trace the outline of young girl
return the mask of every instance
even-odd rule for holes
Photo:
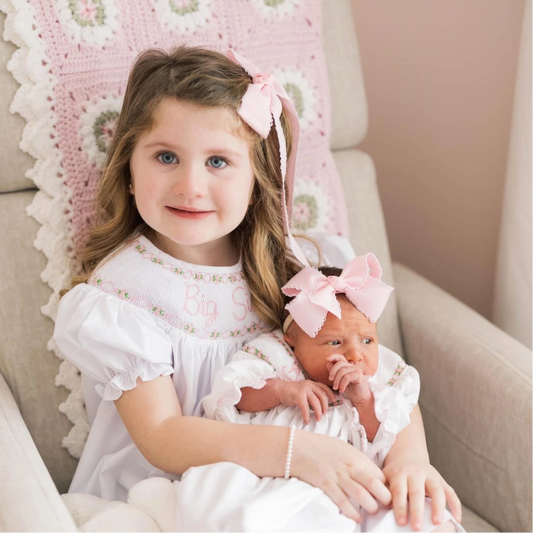
[[[226,462],[236,463],[258,476],[284,477],[290,430],[280,427],[234,425],[205,419],[201,399],[210,393],[215,375],[232,354],[261,333],[279,326],[283,303],[279,289],[299,268],[287,258],[286,238],[297,260],[307,262],[287,229],[298,133],[296,113],[279,81],[230,51],[227,56],[207,50],[183,47],[169,54],[151,49],[138,58],[130,74],[121,113],[98,196],[100,223],[94,228],[82,258],[83,273],[60,303],[54,336],[61,353],[81,369],[83,389],[91,430],[69,492],[86,492],[111,500],[125,500],[132,485],[157,474],[177,479],[190,467]],[[411,424],[398,437],[383,472],[362,453],[339,439],[297,431],[292,450],[291,475],[325,492],[348,518],[361,520],[351,496],[370,514],[393,499],[398,522],[406,524],[408,496],[413,528],[421,521],[425,490],[432,497],[433,523],[440,523],[446,500],[460,513],[460,505],[454,493],[430,465],[425,450],[422,421],[417,407]]]
[[[352,259],[344,269],[322,267],[316,270],[306,266],[282,289],[285,294],[294,298],[286,307],[290,312],[284,322],[283,329],[261,335],[232,356],[230,362],[217,373],[211,394],[202,399],[207,416],[217,420],[252,425],[279,425],[336,437],[352,444],[382,468],[386,457],[398,434],[409,424],[409,416],[419,397],[419,378],[415,368],[406,365],[398,355],[379,344],[376,324],[393,289],[382,282],[380,264],[372,253]],[[239,508],[242,481],[236,476],[228,478],[226,470],[222,482],[226,492],[235,494],[232,504],[226,507],[225,521],[232,519],[234,530],[276,529],[275,524],[292,519],[291,514],[302,507],[302,492],[297,484],[292,483],[292,491],[280,484],[276,487],[262,486],[270,493],[267,498],[257,489],[261,484],[260,479],[245,488],[254,497],[244,496],[248,506],[254,505],[254,514],[247,512],[245,523]],[[392,512],[383,508],[375,515],[366,516],[361,531],[395,530]],[[339,516],[328,519],[326,495],[317,495],[314,500],[306,503],[306,507],[320,508],[321,526],[334,526],[329,520],[336,520],[334,530],[341,531],[351,526]],[[265,502],[275,497],[274,490],[282,492],[284,506],[273,516],[264,509]],[[201,473],[204,485],[216,485],[217,471],[207,474]],[[463,530],[446,511],[448,531]],[[304,513],[309,522],[303,525],[299,516],[298,525],[311,529],[316,518],[312,513]],[[423,523],[424,530],[433,529],[428,512]],[[330,387],[340,393],[336,398]],[[189,521],[195,518],[189,511]]]

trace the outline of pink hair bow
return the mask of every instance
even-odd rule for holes
[[[296,258],[307,267],[309,264],[302,250],[290,232],[290,227],[292,200],[299,133],[299,123],[296,111],[283,86],[275,76],[269,73],[264,73],[251,62],[230,48],[226,54],[231,60],[241,65],[252,78],[252,82],[249,86],[242,100],[238,113],[241,118],[255,131],[265,139],[268,137],[273,121],[279,142],[281,172],[283,183],[283,193],[282,203],[283,215],[291,248]],[[280,120],[282,109],[286,111],[291,126],[293,143],[291,154],[287,160],[287,151],[286,142]],[[287,186],[287,198],[285,194],[285,182]]]
[[[341,319],[341,307],[336,297],[337,293],[344,293],[350,302],[372,322],[376,322],[384,309],[391,293],[394,289],[381,281],[382,270],[379,262],[374,254],[369,253],[351,260],[346,266],[340,276],[331,276],[327,277],[317,270],[311,267],[305,267],[292,278],[281,290],[288,296],[295,297],[286,307],[293,319],[308,336],[315,337],[323,325],[329,312]]]

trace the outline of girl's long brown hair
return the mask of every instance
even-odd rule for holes
[[[283,299],[280,288],[300,268],[287,256],[286,233],[282,218],[282,185],[278,139],[273,127],[267,139],[263,139],[240,120],[237,111],[251,79],[244,69],[221,53],[199,48],[182,46],[168,53],[162,50],[150,49],[140,54],[131,70],[121,111],[97,198],[98,223],[92,230],[86,246],[81,255],[82,273],[71,280],[73,285],[87,281],[99,264],[108,256],[139,233],[147,233],[150,229],[144,222],[136,209],[133,196],[129,193],[131,156],[139,137],[153,127],[156,109],[164,98],[173,98],[206,107],[223,106],[234,111],[239,130],[250,139],[252,165],[255,178],[251,205],[239,227],[232,234],[241,257],[245,278],[248,284],[254,309],[261,318],[273,327],[280,327],[283,308]],[[291,147],[291,133],[288,120],[283,112],[281,119],[289,154]]]

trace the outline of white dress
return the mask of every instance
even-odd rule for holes
[[[162,252],[143,236],[139,237],[103,262],[87,283],[78,285],[63,297],[59,306],[54,334],[55,341],[63,355],[81,370],[83,392],[91,429],[69,491],[88,493],[105,499],[126,501],[129,489],[139,481],[156,476],[180,478],[155,468],[146,461],[131,439],[113,402],[126,390],[133,389],[139,376],[146,381],[161,375],[171,375],[184,415],[204,416],[201,398],[210,393],[216,373],[237,350],[267,329],[251,307],[250,295],[242,274],[240,263],[230,267],[216,267],[192,265],[178,260]],[[330,264],[342,266],[355,255],[348,241],[339,236],[316,237]]]
[[[57,315],[54,338],[63,355],[81,370],[83,391],[91,429],[70,488],[69,493],[87,493],[109,500],[128,501],[128,492],[135,486],[138,492],[160,477],[172,480],[172,499],[164,502],[166,511],[174,516],[172,531],[222,531],[250,530],[308,531],[313,530],[357,531],[359,526],[340,513],[336,505],[320,490],[296,479],[260,478],[234,463],[221,463],[191,468],[180,477],[155,468],[146,461],[131,439],[114,404],[124,391],[134,388],[138,377],[146,381],[161,375],[171,375],[184,415],[204,416],[203,398],[210,394],[218,371],[227,364],[231,356],[268,329],[251,309],[250,296],[239,264],[229,267],[210,267],[187,264],[159,251],[146,237],[140,236],[103,263],[85,284],[78,285],[62,298]],[[317,238],[326,262],[341,267],[355,256],[349,242],[339,236]],[[382,531],[391,530],[395,520],[387,512]]]

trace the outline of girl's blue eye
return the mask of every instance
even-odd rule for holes
[[[367,345],[368,345],[372,343],[372,339],[368,338],[364,338],[362,342]]]
[[[163,152],[157,155],[157,159],[162,163],[166,165],[172,164],[176,162],[177,162],[176,156],[173,154],[169,152]]]
[[[341,342],[337,340],[333,341],[331,341],[327,342],[327,345],[333,346],[337,346],[341,344]]]
[[[218,169],[225,168],[228,164],[227,160],[221,157],[217,156],[214,156],[208,159],[209,162],[211,167]]]

